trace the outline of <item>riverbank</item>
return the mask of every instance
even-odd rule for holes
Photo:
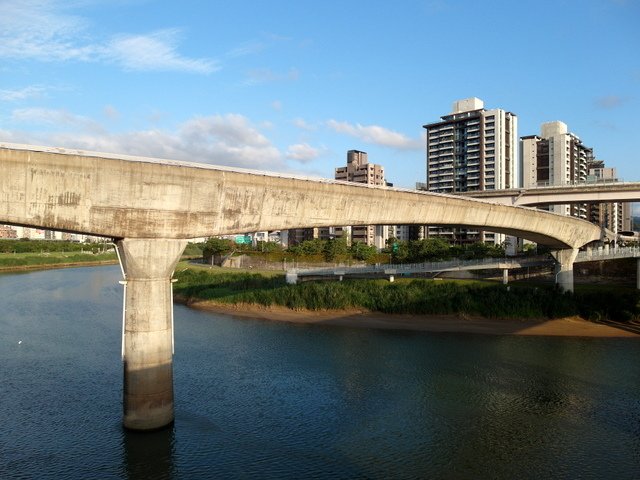
[[[26,271],[31,271],[55,269],[68,268],[114,265],[118,263],[117,259],[111,259],[107,260],[96,260],[80,261],[52,263],[27,264],[15,265],[0,265],[0,273],[6,273]]]
[[[573,316],[555,319],[491,319],[478,316],[458,315],[392,314],[365,311],[357,309],[320,311],[296,310],[274,306],[266,307],[250,304],[240,304],[230,305],[204,300],[193,300],[187,301],[177,296],[176,301],[196,309],[242,318],[247,318],[307,325],[325,325],[394,330],[453,333],[466,333],[500,335],[517,335],[581,337],[634,338],[640,339],[640,335],[606,325],[590,322],[578,316]]]

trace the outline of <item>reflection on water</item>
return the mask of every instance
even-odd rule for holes
[[[123,432],[123,448],[124,468],[127,478],[134,479],[156,479],[161,480],[174,478],[174,444],[175,440],[174,425],[158,431],[144,433],[136,432]]]
[[[434,334],[283,324],[223,317],[176,306],[176,355],[174,360],[176,421],[169,429],[141,434],[121,429],[122,368],[120,358],[121,285],[117,266],[36,272],[22,275],[0,275],[0,295],[3,300],[0,319],[0,478],[163,478],[180,479],[215,478],[636,478],[640,468],[640,342],[633,339],[583,339]]]

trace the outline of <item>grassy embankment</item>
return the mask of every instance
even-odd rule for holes
[[[4,240],[0,245],[0,271],[34,270],[39,269],[94,265],[113,264],[117,263],[117,256],[112,246],[105,244],[80,244],[69,242],[41,241],[20,241]],[[185,250],[183,258],[198,257],[202,256],[202,249],[195,244],[189,244]]]
[[[20,270],[46,268],[55,268],[65,266],[112,264],[117,262],[116,254],[112,251],[110,252],[94,254],[90,252],[49,252],[37,253],[33,252],[27,253],[0,253],[0,271]]]
[[[557,318],[579,315],[586,319],[628,321],[640,316],[640,295],[637,290],[589,286],[585,289],[578,287],[575,294],[563,294],[551,286],[540,287],[523,284],[512,284],[509,289],[495,282],[477,281],[410,279],[399,279],[392,283],[385,280],[346,280],[342,282],[323,281],[287,285],[282,274],[270,273],[229,272],[223,269],[204,269],[181,264],[176,272],[177,282],[173,288],[177,299],[186,303],[203,300],[218,305],[252,304],[266,307],[279,306],[295,310],[331,310],[358,309],[386,313],[429,314],[454,314],[477,315],[487,318]]]

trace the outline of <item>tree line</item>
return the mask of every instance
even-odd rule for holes
[[[329,262],[339,260],[351,260],[369,262],[416,263],[445,260],[454,258],[473,259],[492,257],[496,258],[505,256],[505,249],[503,245],[495,245],[481,242],[464,245],[450,245],[445,239],[435,237],[426,239],[405,241],[392,238],[386,241],[386,247],[378,252],[375,246],[370,246],[360,242],[354,242],[349,246],[344,238],[334,238],[326,240],[316,239],[308,240],[284,249],[280,244],[273,242],[259,242],[254,246],[247,244],[237,244],[231,240],[218,238],[211,238],[203,245],[203,254],[206,259],[215,256],[225,256],[233,253],[258,254],[277,254],[281,257],[285,255],[298,259],[323,259]]]

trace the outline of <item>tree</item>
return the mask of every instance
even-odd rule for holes
[[[502,257],[505,255],[505,251],[503,247],[499,245],[495,245],[487,243],[482,242],[478,242],[466,246],[464,256],[467,258],[476,259],[480,259],[490,257],[496,258],[498,257]]]
[[[409,260],[409,244],[405,241],[397,241],[392,245],[391,252],[392,258],[392,262],[396,263],[400,263],[405,262]]]
[[[366,261],[372,258],[377,252],[375,246],[369,246],[362,242],[354,242],[349,249],[349,253],[350,253],[353,259],[357,260]]]
[[[230,253],[234,248],[233,242],[227,239],[223,239],[214,237],[210,237],[207,241],[204,246],[203,251],[203,256],[206,258],[211,258],[212,256],[223,255]]]
[[[331,261],[335,260],[338,255],[345,255],[348,250],[347,244],[345,239],[341,238],[335,239],[330,239],[324,242],[323,254],[326,261]]]
[[[300,244],[303,255],[317,255],[323,253],[325,246],[325,241],[318,239],[314,239],[310,240],[306,240]]]
[[[439,260],[450,258],[450,245],[445,239],[436,237],[421,240],[417,240],[409,242],[409,261],[414,262],[419,262]]]
[[[267,253],[282,251],[282,246],[276,242],[268,241],[258,241],[256,245],[256,251]]]

